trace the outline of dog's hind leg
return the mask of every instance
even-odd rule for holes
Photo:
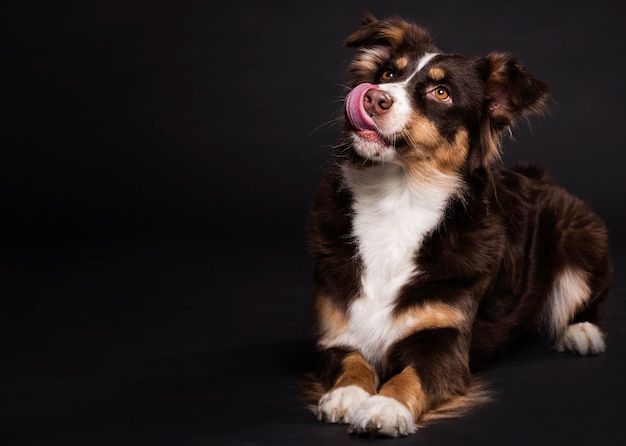
[[[594,323],[598,316],[597,308],[603,299],[602,295],[595,294],[589,285],[588,273],[576,268],[568,267],[557,276],[552,289],[544,322],[548,328],[555,347],[559,352],[567,350],[581,355],[596,354],[602,353],[606,349],[604,332]]]
[[[589,322],[580,322],[568,326],[565,331],[556,342],[555,347],[558,351],[563,351],[568,350],[583,355],[603,353],[606,348],[604,339],[605,335],[598,326]]]

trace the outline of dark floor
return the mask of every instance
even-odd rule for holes
[[[626,398],[626,237],[623,106],[626,96],[618,55],[626,53],[623,4],[604,0],[582,5],[527,1],[519,3],[443,1],[425,6],[406,1],[336,3],[322,0],[291,3],[239,1],[217,7],[211,2],[32,2],[15,2],[0,12],[1,54],[8,68],[0,72],[0,154],[2,215],[0,289],[0,444],[10,446],[89,445],[318,445],[371,444],[380,440],[348,436],[345,426],[321,424],[297,398],[297,382],[312,362],[311,267],[302,236],[306,211],[337,134],[329,121],[336,117],[347,61],[353,53],[340,45],[367,9],[380,16],[399,14],[430,27],[443,50],[482,55],[492,50],[513,52],[552,87],[554,106],[550,116],[514,130],[515,140],[507,141],[505,160],[521,159],[545,165],[563,185],[590,202],[609,226],[615,263],[615,279],[604,327],[609,332],[607,353],[586,359],[556,352],[542,345],[528,345],[483,371],[497,397],[464,418],[441,421],[393,444],[448,445],[623,445],[623,402]]]
[[[267,261],[243,263],[231,258],[216,266],[210,254],[211,247],[201,243],[159,243],[144,246],[93,246],[89,249],[52,247],[16,253],[9,295],[32,300],[16,309],[11,320],[2,320],[1,337],[4,347],[0,392],[3,445],[111,445],[168,444],[193,445],[290,445],[363,443],[370,440],[348,436],[345,426],[323,425],[297,399],[297,381],[311,364],[310,296],[305,258],[279,251]],[[609,334],[609,348],[603,356],[584,358],[558,353],[539,345],[530,345],[481,372],[496,393],[495,400],[461,419],[448,420],[420,430],[416,436],[395,441],[402,444],[533,444],[622,444],[622,403],[626,395],[622,380],[626,373],[625,280],[618,275],[605,326]]]

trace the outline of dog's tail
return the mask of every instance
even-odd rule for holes
[[[308,409],[317,414],[317,404],[320,399],[329,389],[325,387],[322,383],[313,373],[309,373],[302,379],[298,381],[299,399],[304,403]]]
[[[443,419],[460,417],[466,414],[478,406],[489,402],[493,400],[494,395],[492,391],[488,389],[486,381],[480,379],[474,378],[473,382],[469,386],[465,394],[457,396],[421,415],[417,422],[418,426],[424,426],[439,420]]]

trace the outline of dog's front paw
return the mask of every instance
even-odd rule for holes
[[[412,415],[409,410],[395,399],[383,396],[377,395],[371,397],[361,405],[353,416],[350,428],[350,433],[374,435],[394,437],[405,436],[417,432]]]
[[[350,423],[355,412],[362,402],[369,398],[370,394],[360,387],[355,385],[337,388],[322,396],[319,402],[317,413],[319,419],[331,423]]]

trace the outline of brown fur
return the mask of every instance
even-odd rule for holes
[[[333,388],[337,388],[352,385],[356,385],[362,388],[370,394],[376,393],[378,386],[378,377],[372,366],[366,362],[364,358],[359,354],[354,352],[345,356],[341,362],[341,372],[336,379]]]

